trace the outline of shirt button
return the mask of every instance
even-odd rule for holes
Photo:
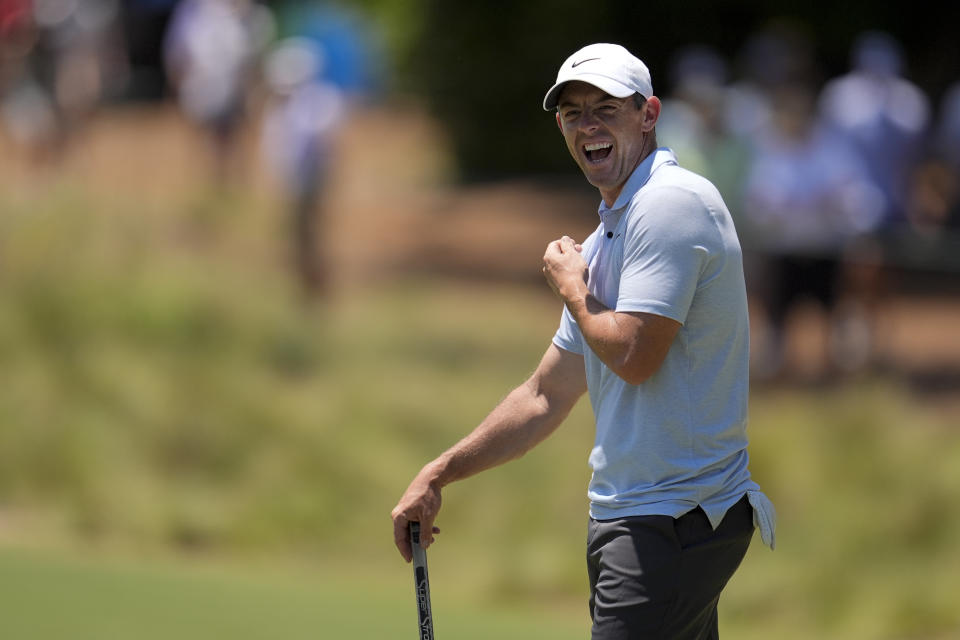
[[[608,231],[606,235],[608,239],[609,238],[612,238],[614,234],[613,233],[612,231]]]

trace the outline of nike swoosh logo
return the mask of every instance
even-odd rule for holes
[[[599,60],[601,58],[596,57],[594,58],[590,58],[582,60],[576,62],[571,65],[571,68],[575,68],[581,64],[582,64],[589,61],[595,60]]]

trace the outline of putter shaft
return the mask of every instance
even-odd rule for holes
[[[415,590],[418,612],[420,640],[434,640],[434,636],[426,553],[420,542],[420,522],[410,522],[410,528],[411,546],[412,550],[415,584]]]

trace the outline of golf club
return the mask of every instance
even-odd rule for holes
[[[415,583],[415,590],[419,620],[419,631],[421,640],[434,640],[434,635],[427,565],[426,552],[420,543],[420,522],[415,522],[409,523]]]

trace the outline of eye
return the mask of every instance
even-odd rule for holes
[[[561,112],[561,117],[565,120],[571,120],[576,118],[580,116],[580,111],[576,109],[568,109]]]

